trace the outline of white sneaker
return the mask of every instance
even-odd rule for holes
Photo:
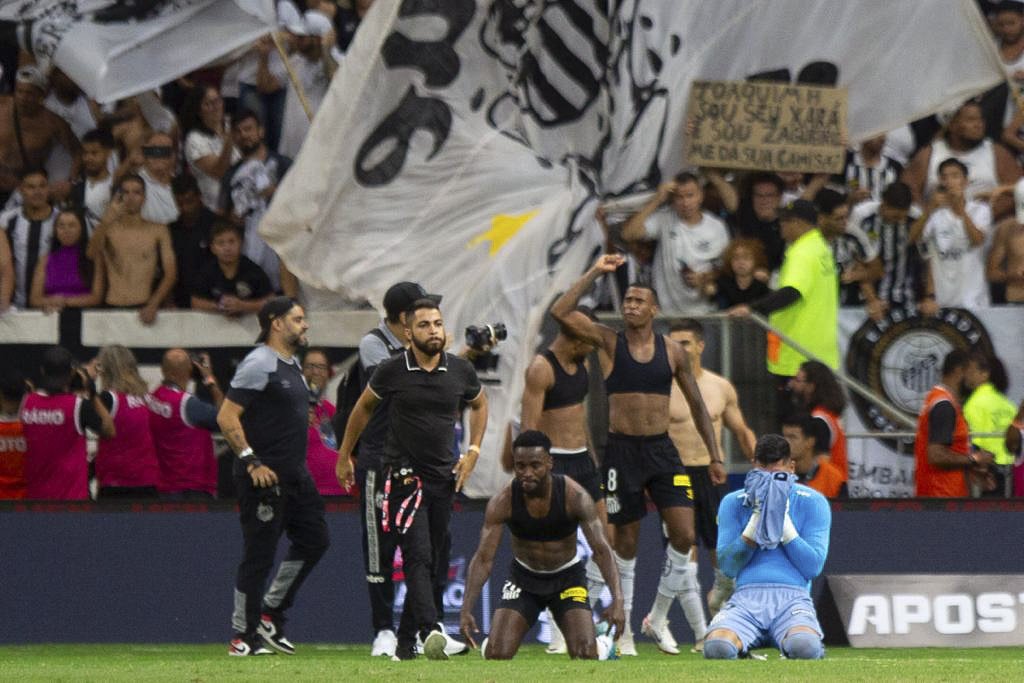
[[[397,644],[397,639],[395,633],[389,629],[384,629],[377,633],[371,649],[371,656],[375,657],[384,656],[391,657],[395,655]]]
[[[438,629],[445,638],[445,644],[444,651],[447,657],[461,655],[467,653],[469,649],[469,645],[454,638],[448,634],[443,624],[439,622]]]
[[[660,627],[656,627],[648,615],[642,620],[642,634],[652,639],[661,651],[666,654],[673,655],[678,655],[680,651],[677,643],[672,634],[666,621]]]
[[[567,654],[567,646],[563,635],[556,623],[552,620],[550,623],[551,635],[550,643],[545,650],[545,653],[550,654]]]
[[[446,639],[445,634],[439,631],[432,631],[424,641],[423,646],[424,655],[430,660],[448,660],[448,655],[446,652]]]
[[[635,645],[631,626],[627,623],[622,634],[616,642],[616,648],[619,656],[637,656],[637,651]]]

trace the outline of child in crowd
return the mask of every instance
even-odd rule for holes
[[[767,295],[770,291],[766,283],[768,277],[767,262],[763,245],[759,240],[747,238],[738,238],[730,242],[723,254],[723,262],[722,271],[714,281],[705,286],[705,295],[715,301],[719,309],[726,309],[739,304],[748,303]]]
[[[75,209],[66,208],[59,211],[54,224],[54,229],[48,254],[41,257],[37,264],[32,280],[29,301],[30,307],[41,308],[48,312],[55,312],[67,308],[85,308],[98,306],[102,300],[104,285],[104,274],[102,266],[86,256],[87,240],[84,215]]]
[[[240,226],[224,221],[218,221],[212,226],[210,248],[216,258],[215,262],[207,263],[201,271],[191,298],[192,309],[225,314],[229,317],[250,313],[257,313],[273,292],[269,277],[258,265],[241,253],[244,234]]]

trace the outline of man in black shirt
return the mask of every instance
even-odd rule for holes
[[[429,659],[445,659],[446,637],[438,630],[432,583],[432,568],[446,541],[454,493],[460,490],[476,464],[487,421],[487,399],[471,363],[445,352],[446,333],[438,304],[430,299],[418,299],[405,312],[405,334],[412,344],[409,349],[379,366],[352,411],[339,452],[338,479],[351,484],[353,478],[352,451],[379,402],[388,400],[388,429],[383,456],[386,477],[381,527],[394,537],[402,550],[407,592],[398,634],[397,659],[413,659],[416,634],[424,638],[424,651]],[[469,431],[470,443],[466,454],[456,461],[452,454],[455,423],[464,403],[470,407]]]
[[[393,657],[396,652],[397,643],[393,621],[394,604],[393,563],[395,552],[395,538],[390,534],[385,534],[381,527],[381,496],[384,484],[383,451],[388,428],[388,406],[385,400],[375,410],[358,441],[355,474],[360,496],[362,539],[366,582],[370,600],[372,623],[375,635],[370,655]],[[441,296],[428,294],[417,282],[399,282],[388,289],[384,296],[383,305],[386,317],[359,342],[358,366],[350,371],[353,379],[358,378],[358,391],[362,393],[373,374],[381,364],[405,351],[406,343],[404,316],[406,309],[418,299],[425,298],[441,303]],[[349,415],[341,407],[354,405],[348,387],[339,387],[338,412],[335,417],[335,434],[344,434]],[[443,594],[447,586],[447,556],[437,558],[443,566],[441,581],[435,575],[435,609],[443,611]],[[468,648],[465,644],[452,639],[449,644],[449,655]],[[343,475],[348,462],[339,461]]]
[[[243,231],[241,227],[224,221],[219,221],[214,224],[211,234],[211,248],[217,260],[203,266],[191,297],[192,308],[232,316],[258,312],[273,293],[271,283],[266,273],[255,263],[241,254]]]
[[[194,178],[188,175],[182,175],[174,178],[171,184],[173,194],[179,213],[178,219],[169,225],[169,229],[178,269],[178,277],[173,292],[174,304],[180,308],[189,308],[191,304],[191,296],[196,290],[196,283],[203,266],[214,260],[210,248],[210,230],[216,218],[215,214],[202,204],[198,186]]]
[[[305,334],[308,328],[302,307],[287,297],[277,297],[267,302],[258,314],[261,330],[257,347],[240,362],[218,416],[218,423],[227,441],[238,456],[234,469],[244,541],[244,555],[237,574],[232,624],[235,632],[228,654],[242,656],[268,653],[261,642],[284,654],[294,654],[294,647],[283,635],[284,612],[293,602],[298,589],[328,547],[328,534],[322,501],[306,465],[309,391],[295,352],[308,344]],[[283,530],[292,544],[268,590],[263,590],[274,561],[278,540]]]

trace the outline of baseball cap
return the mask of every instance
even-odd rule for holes
[[[439,304],[442,299],[442,295],[428,294],[420,284],[412,282],[399,282],[388,289],[384,296],[383,303],[387,317],[393,319],[406,310],[411,304],[419,299],[426,298]]]
[[[812,225],[816,225],[818,218],[818,213],[813,203],[809,201],[801,199],[797,199],[790,202],[779,211],[779,220],[796,219],[804,221]]]
[[[270,299],[266,302],[260,310],[258,314],[258,319],[260,327],[260,333],[256,340],[256,343],[264,343],[268,337],[272,321],[277,318],[285,314],[299,303],[290,297],[281,296]]]
[[[33,65],[26,65],[19,68],[16,73],[16,81],[19,83],[26,83],[34,86],[45,92],[48,88],[48,83],[47,79],[41,70],[37,67]]]

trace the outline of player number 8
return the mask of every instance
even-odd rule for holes
[[[607,481],[606,486],[608,492],[612,492],[616,491],[617,487],[617,472],[615,468],[609,468],[607,475]]]

